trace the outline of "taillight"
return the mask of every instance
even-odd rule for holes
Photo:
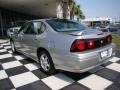
[[[112,36],[110,34],[107,38],[107,42],[110,43],[112,43]]]
[[[73,52],[78,52],[86,50],[85,49],[85,41],[83,40],[75,40],[72,45],[70,51]]]
[[[84,51],[88,49],[93,49],[95,46],[94,40],[83,40],[79,39],[81,40],[75,40],[72,45],[70,51],[73,52],[79,52]]]
[[[112,43],[112,37],[110,34],[109,36],[102,38],[98,38],[94,39],[96,38],[90,39],[79,39],[75,40],[71,46],[70,51],[71,52],[80,52],[93,49],[101,47],[106,45]]]
[[[76,48],[80,51],[83,51],[85,48],[85,41],[81,40],[78,40],[76,44]]]
[[[88,40],[87,45],[89,49],[95,48],[94,47],[95,45],[93,40]]]

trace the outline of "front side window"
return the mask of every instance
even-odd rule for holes
[[[25,23],[20,29],[18,32],[19,33],[24,33],[27,29],[29,24],[27,23]]]
[[[53,19],[51,20],[46,20],[47,23],[55,30],[59,32],[70,31],[79,31],[87,29],[87,26],[84,25],[80,23],[72,21],[61,19]]]
[[[29,23],[27,30],[23,33],[26,34],[37,34],[34,30],[34,24],[33,23]]]

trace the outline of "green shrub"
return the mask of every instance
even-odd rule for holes
[[[119,48],[120,50],[120,36],[116,35],[112,35],[113,41],[116,45],[118,50]]]

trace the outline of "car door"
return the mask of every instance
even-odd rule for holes
[[[23,38],[24,32],[27,30],[29,23],[26,23],[22,26],[21,26],[20,30],[16,33],[14,33],[13,40],[14,38],[14,43],[17,50],[22,51],[24,49],[23,42],[24,41]]]
[[[45,30],[45,27],[42,22],[30,22],[28,28],[27,29],[24,33],[23,37],[24,39],[23,38],[24,42],[23,40],[24,48],[24,52],[30,56],[32,58],[36,60],[37,56],[37,48],[38,48],[40,43],[40,39],[37,38],[41,35],[40,34]]]

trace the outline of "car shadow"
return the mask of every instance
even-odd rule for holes
[[[64,71],[58,71],[65,75],[76,81],[77,81],[86,77],[92,74],[89,72],[80,73],[76,73]]]

